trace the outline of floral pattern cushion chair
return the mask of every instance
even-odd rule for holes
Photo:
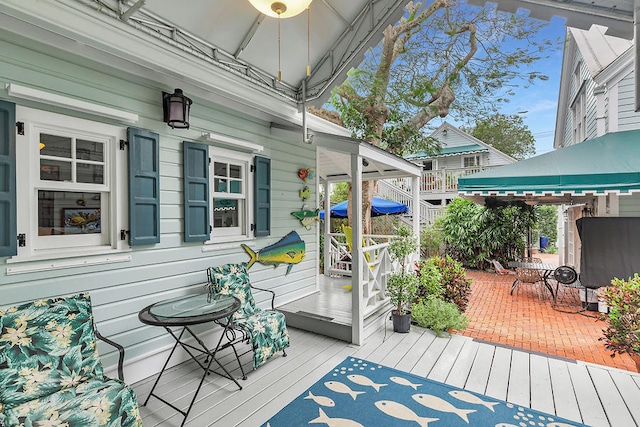
[[[277,352],[282,350],[286,358],[285,350],[290,344],[286,321],[284,314],[274,309],[275,292],[251,286],[246,263],[238,264],[229,264],[208,268],[208,287],[210,293],[217,294],[232,295],[239,299],[242,304],[233,316],[232,325],[244,335],[242,339],[251,343],[253,351],[253,368],[255,369],[263,364]],[[257,307],[252,292],[252,288],[272,293],[271,310],[263,310]]]
[[[39,426],[92,427],[96,426],[125,427],[142,425],[134,391],[122,381],[105,377],[97,351],[90,297],[87,293],[64,298],[40,300],[7,309],[0,309],[0,426]],[[123,369],[119,366],[120,376]]]

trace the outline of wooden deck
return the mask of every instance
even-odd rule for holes
[[[291,345],[286,358],[278,355],[257,370],[249,373],[241,391],[229,380],[216,375],[209,376],[205,382],[187,422],[186,426],[255,427],[261,425],[346,357],[354,356],[480,393],[597,427],[603,426],[624,427],[640,425],[640,374],[585,363],[559,359],[479,342],[459,335],[438,339],[431,331],[414,326],[408,334],[391,333],[391,325],[388,321],[386,327],[376,331],[363,346],[358,347],[343,341],[290,327]],[[194,362],[187,362],[169,369],[163,376],[157,392],[179,407],[186,408],[201,376],[201,371]],[[145,427],[160,426],[179,426],[183,416],[152,396],[147,406],[140,409]],[[154,381],[155,377],[133,384],[140,404],[144,402]],[[224,354],[222,361],[239,378],[240,372],[230,354]],[[242,358],[244,369],[251,369],[248,355]]]

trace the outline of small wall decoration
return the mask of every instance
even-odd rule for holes
[[[304,188],[299,191],[299,195],[302,200],[304,201],[309,200],[311,196],[311,192],[308,186],[305,186]]]
[[[299,169],[298,172],[298,177],[304,181],[306,184],[307,180],[307,179],[311,179],[313,178],[313,174],[310,168],[306,168],[308,169]]]
[[[320,209],[312,210],[307,209],[307,205],[304,205],[301,211],[291,212],[291,214],[301,221],[302,225],[309,230],[314,221],[319,221],[319,213]]]
[[[297,232],[292,231],[276,243],[265,247],[256,252],[244,244],[241,245],[251,258],[247,267],[248,269],[256,262],[266,265],[273,265],[276,269],[281,263],[289,264],[285,274],[288,275],[294,264],[300,263],[304,258],[306,254],[305,242],[300,237]]]

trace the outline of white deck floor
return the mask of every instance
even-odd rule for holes
[[[409,334],[392,333],[389,324],[387,330],[380,329],[361,347],[320,335],[291,328],[291,347],[286,358],[278,355],[257,370],[249,373],[241,391],[229,380],[213,374],[206,379],[187,422],[186,426],[255,427],[262,424],[346,357],[355,356],[469,390],[597,427],[603,426],[624,427],[640,425],[640,374],[589,364],[563,360],[478,342],[466,337],[455,335],[450,338],[436,338],[431,331],[413,327]],[[188,362],[175,367],[165,373],[156,392],[180,407],[186,408],[202,374],[194,363]],[[184,417],[152,396],[147,406],[140,409],[145,427],[160,426],[179,426]],[[133,384],[141,406],[154,381],[155,377]],[[244,369],[250,369],[250,360],[246,355],[243,360]],[[230,357],[223,358],[230,369],[235,366]],[[237,367],[233,373],[240,377]]]

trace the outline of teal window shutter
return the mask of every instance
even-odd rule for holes
[[[160,243],[160,204],[159,171],[159,135],[152,132],[135,128],[128,128],[128,135],[129,151],[128,155],[129,163],[129,244],[133,246]]]
[[[254,213],[254,222],[255,220],[254,235],[257,237],[270,235],[270,214],[271,192],[271,176],[270,159],[264,157],[256,156],[254,159],[254,204],[255,208]]]
[[[209,192],[209,166],[208,145],[193,142],[183,141],[183,148],[184,180],[184,242],[191,242],[196,241],[203,242],[210,239],[210,215]]]
[[[15,111],[15,104],[3,101],[0,101],[0,256],[12,256],[17,255],[17,227],[16,204],[16,180],[15,129],[16,124]]]

